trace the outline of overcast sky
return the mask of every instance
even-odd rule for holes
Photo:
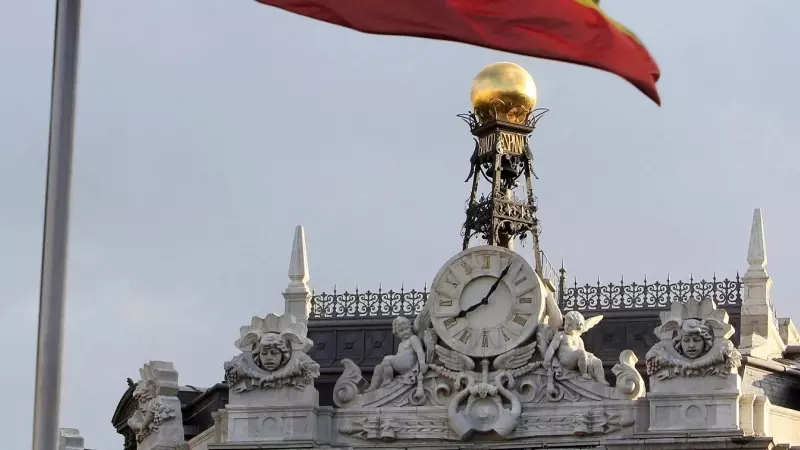
[[[780,314],[800,317],[800,307],[792,296],[800,287],[792,257],[800,252],[798,193],[800,188],[798,57],[800,3],[788,1],[602,1],[608,11],[639,34],[662,66],[661,109],[623,80],[594,69],[521,57],[458,44],[406,38],[369,36],[304,19],[245,0],[86,0],[83,8],[61,418],[62,426],[80,428],[89,449],[116,450],[123,442],[109,423],[118,399],[143,363],[154,358],[175,362],[182,384],[209,386],[223,378],[222,363],[236,354],[233,342],[252,316],[281,311],[294,225],[306,226],[312,284],[318,289],[421,287],[459,247],[472,136],[455,114],[468,111],[471,79],[485,64],[506,59],[528,68],[539,85],[540,106],[551,109],[531,140],[537,163],[543,249],[581,281],[650,279],[728,276],[744,271],[753,207],[763,207],[775,301]],[[52,2],[3,1],[0,5],[0,56],[0,338],[4,368],[0,373],[6,405],[0,412],[6,449],[30,447],[43,201],[47,144],[54,7]]]

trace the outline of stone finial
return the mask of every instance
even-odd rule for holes
[[[84,450],[84,438],[80,434],[79,429],[65,428],[61,428],[59,431],[58,446],[58,450]]]
[[[756,208],[754,211],[750,238],[747,259],[749,267],[744,277],[766,277],[767,256],[765,238],[762,213],[760,208]]]
[[[311,292],[307,284],[309,276],[305,238],[305,234],[302,225],[298,225],[295,230],[295,234],[293,244],[288,274],[291,282],[283,293],[285,301],[284,308],[284,312],[293,315],[299,322],[306,322],[309,318],[311,298]]]
[[[305,235],[302,225],[298,225],[295,230],[295,234],[293,244],[288,274],[290,281],[289,285],[286,291],[288,293],[295,293],[300,292],[305,293],[309,291],[307,284],[309,279]]]

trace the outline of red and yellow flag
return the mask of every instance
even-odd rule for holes
[[[660,73],[658,66],[640,40],[628,29],[611,18],[600,9],[597,0],[256,0],[261,3],[283,9],[297,14],[371,34],[412,36],[460,42],[517,54],[567,62],[593,67],[618,75],[631,83],[659,105],[660,101],[656,86]]]

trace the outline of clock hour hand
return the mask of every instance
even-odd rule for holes
[[[468,313],[473,311],[479,307],[483,305],[488,305],[488,301],[493,292],[495,291],[505,275],[507,274],[512,264],[511,261],[508,266],[503,270],[498,278],[495,282],[490,288],[489,292],[485,295],[481,301],[470,307],[465,310],[460,311],[456,317],[461,318],[465,317]]]

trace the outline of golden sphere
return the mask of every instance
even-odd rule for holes
[[[533,78],[525,69],[516,64],[508,62],[499,62],[484,67],[475,77],[471,90],[471,102],[475,113],[483,122],[497,120],[520,124],[525,123],[529,113],[535,108],[537,100],[537,89]]]

